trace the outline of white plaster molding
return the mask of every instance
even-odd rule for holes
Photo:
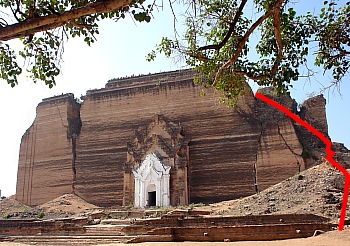
[[[147,206],[148,194],[149,191],[147,190],[150,185],[154,185],[156,193],[156,206],[170,206],[170,192],[169,188],[170,174],[169,174],[171,167],[169,166],[165,166],[154,153],[149,153],[145,158],[141,165],[135,170],[133,172],[135,179],[135,193],[134,206],[143,208],[143,207]]]

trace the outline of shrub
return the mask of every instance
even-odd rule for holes
[[[5,213],[5,215],[4,213],[2,217],[5,219],[9,219],[11,216],[11,214],[9,214]]]
[[[45,213],[44,212],[40,212],[37,216],[38,219],[39,217],[39,219],[44,217],[45,215]]]

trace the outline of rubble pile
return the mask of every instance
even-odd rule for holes
[[[214,214],[233,215],[251,215],[297,213],[311,213],[327,217],[335,220],[339,218],[340,212],[342,205],[345,177],[341,172],[329,164],[324,163],[297,174],[290,178],[257,194],[244,198],[211,205]],[[350,216],[350,207],[348,203],[347,216]]]

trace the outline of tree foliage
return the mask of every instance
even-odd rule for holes
[[[153,8],[153,4],[146,6],[143,4],[145,0],[0,0],[0,60],[1,78],[5,80],[13,87],[18,83],[18,77],[22,72],[22,67],[18,65],[17,55],[6,41],[18,38],[23,42],[23,50],[18,55],[26,59],[26,68],[34,82],[41,81],[45,82],[51,89],[55,84],[55,78],[60,72],[60,62],[64,43],[70,38],[81,36],[88,45],[94,43],[99,32],[98,22],[103,19],[107,18],[117,20],[120,18],[125,18],[125,13],[129,11],[136,21],[144,21],[149,22],[151,18],[150,14]]]
[[[293,82],[298,80],[301,76],[309,76],[311,72],[308,66],[311,60],[326,73],[329,70],[333,78],[333,84],[339,83],[349,70],[350,39],[349,34],[350,2],[334,0],[319,2],[319,11],[302,14],[297,13],[294,2],[290,0],[190,0],[177,2],[188,7],[186,14],[186,31],[183,37],[172,39],[165,37],[157,47],[146,58],[152,61],[160,52],[168,56],[181,55],[189,66],[198,71],[197,81],[206,87],[211,86],[224,93],[226,102],[231,103],[243,92],[246,81],[251,80],[260,85],[273,85],[278,93],[287,93]],[[34,82],[43,81],[51,88],[55,83],[55,78],[60,72],[59,66],[64,44],[69,38],[80,36],[89,45],[95,42],[99,29],[98,22],[104,18],[113,19],[125,18],[127,12],[137,21],[150,21],[152,12],[158,0],[153,0],[149,5],[143,0],[0,0],[0,60],[1,78],[7,81],[11,86],[15,86],[22,71],[22,67],[18,65],[17,55],[6,41],[18,38],[22,40],[24,48],[18,55],[26,59],[26,68]]]
[[[151,61],[155,58],[157,54],[163,52],[166,56],[179,55],[183,56],[188,65],[195,68],[198,72],[196,80],[205,86],[212,86],[224,93],[223,101],[229,104],[234,104],[239,95],[243,93],[246,81],[251,80],[262,86],[268,85],[273,86],[278,93],[288,93],[293,83],[303,76],[309,76],[313,73],[308,67],[311,58],[315,66],[322,68],[323,72],[331,71],[333,78],[332,84],[337,84],[345,76],[349,69],[350,41],[349,33],[350,11],[350,2],[341,5],[336,1],[318,2],[321,7],[319,14],[309,12],[303,15],[297,13],[291,0],[256,0],[252,1],[242,0],[238,1],[224,0],[203,0],[197,2],[194,11],[188,13],[186,21],[187,29],[183,40],[163,38],[161,43],[146,58]],[[248,14],[253,12],[255,13],[253,18]]]

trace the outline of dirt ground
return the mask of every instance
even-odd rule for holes
[[[15,200],[15,196],[11,196],[1,201],[0,202],[0,216],[3,217],[8,215],[12,218],[35,218],[41,212],[45,213],[44,219],[50,219],[55,218],[83,216],[87,213],[100,208],[88,203],[79,197],[73,194],[66,194],[39,206],[31,207],[22,204]]]

